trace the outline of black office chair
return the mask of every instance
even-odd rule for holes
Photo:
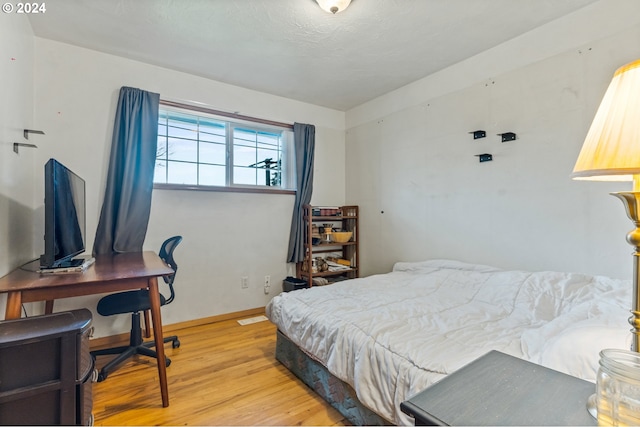
[[[112,294],[104,297],[98,302],[97,309],[98,313],[103,316],[109,316],[117,314],[132,313],[131,322],[130,341],[129,345],[106,349],[98,350],[91,352],[92,356],[119,354],[115,358],[107,363],[100,371],[98,375],[98,382],[102,381],[123,362],[130,357],[137,354],[157,358],[156,351],[150,348],[155,346],[155,341],[143,342],[140,320],[140,312],[150,309],[148,290],[136,290]],[[158,255],[174,270],[173,274],[162,277],[170,289],[170,296],[166,299],[161,293],[160,298],[161,307],[174,301],[175,294],[173,284],[178,267],[173,257],[174,250],[182,240],[182,236],[175,236],[165,240]],[[171,342],[173,348],[177,348],[181,345],[176,335],[164,338],[165,343]],[[166,357],[166,366],[170,366],[171,360]]]

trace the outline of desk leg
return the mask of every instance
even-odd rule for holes
[[[5,320],[15,319],[19,319],[21,316],[21,307],[22,303],[21,292],[9,292],[7,298],[5,313]]]
[[[163,407],[169,407],[169,402],[166,369],[166,358],[164,352],[164,346],[163,335],[160,306],[160,301],[157,278],[155,277],[148,278],[150,305],[155,343],[155,348],[157,355],[157,360]]]

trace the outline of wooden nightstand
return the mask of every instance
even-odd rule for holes
[[[595,384],[497,351],[491,351],[424,390],[401,404],[401,410],[415,419],[415,425],[540,425],[596,425],[597,421],[588,414],[586,407],[588,397],[595,392]]]

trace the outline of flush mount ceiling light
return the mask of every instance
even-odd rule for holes
[[[341,12],[347,8],[351,2],[351,0],[316,0],[319,6],[324,10],[333,14]]]

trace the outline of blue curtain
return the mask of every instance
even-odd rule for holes
[[[146,234],[150,212],[154,170],[157,147],[158,113],[160,95],[129,87],[121,87],[115,119],[108,173],[105,194],[94,243],[93,254],[102,254],[141,251]]]
[[[315,126],[307,124],[294,123],[294,142],[297,188],[292,219],[288,252],[288,262],[296,263],[303,261],[305,255],[304,240],[304,234],[303,211],[304,205],[309,204],[311,199],[313,187],[314,158],[315,140]]]

